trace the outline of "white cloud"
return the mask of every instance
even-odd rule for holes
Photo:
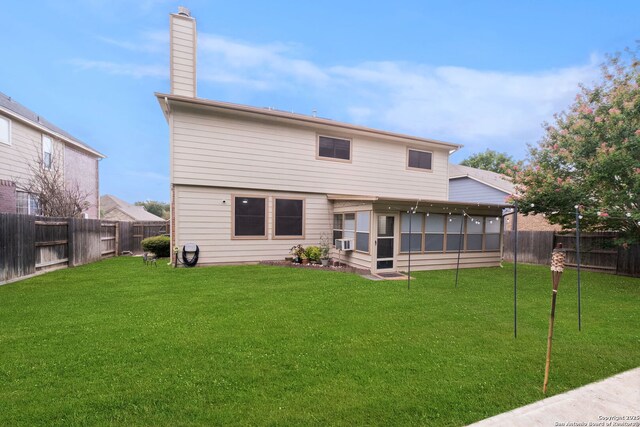
[[[436,66],[403,62],[368,62],[348,66],[342,65],[324,66],[299,57],[298,48],[290,44],[255,44],[229,39],[214,34],[198,33],[198,77],[201,84],[215,85],[217,90],[243,94],[243,99],[250,99],[258,92],[265,93],[274,92],[274,97],[287,93],[299,103],[306,102],[308,112],[319,104],[324,106],[319,115],[339,117],[361,124],[466,144],[469,153],[490,148],[513,152],[513,144],[520,144],[519,155],[524,154],[524,142],[535,142],[542,134],[541,124],[569,105],[578,90],[578,83],[591,83],[598,75],[598,58],[592,57],[585,63],[570,67],[544,71],[516,73],[498,70],[488,71],[462,67]],[[74,60],[74,65],[84,69],[96,69],[110,73],[138,77],[167,78],[168,67],[161,65],[128,64],[100,61]],[[104,37],[101,41],[133,51],[138,50],[157,54],[157,62],[162,63],[168,51],[167,32],[149,32],[141,35],[139,42],[120,42]]]

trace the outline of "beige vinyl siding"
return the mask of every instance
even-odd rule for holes
[[[196,82],[195,75],[196,71],[195,22],[193,19],[176,15],[171,15],[171,77],[172,93],[184,96],[195,97],[196,91]]]
[[[233,187],[333,194],[349,194],[446,200],[448,195],[448,150],[434,146],[423,146],[433,152],[433,172],[407,170],[406,165],[407,144],[358,135],[330,132],[326,129],[309,125],[305,127],[262,120],[240,118],[215,113],[205,113],[197,109],[177,105],[173,110],[172,137],[172,152],[173,180],[175,184]],[[316,139],[318,134],[347,137],[352,140],[352,163],[336,162],[316,159]]]
[[[18,120],[3,115],[11,120],[11,145],[0,144],[0,179],[12,181],[17,181],[19,185],[27,180],[31,174],[30,166],[42,158],[42,132],[29,126]],[[49,135],[52,139],[53,157],[53,161],[60,162],[64,161],[64,144]],[[61,167],[63,163],[59,163]]]
[[[358,252],[354,251],[342,252],[340,256],[340,252],[333,247],[330,252],[330,257],[336,261],[341,260],[341,262],[345,263],[351,266],[368,270],[372,269],[371,268],[371,255],[366,253]]]
[[[226,188],[199,187],[175,185],[175,209],[177,217],[175,234],[176,244],[180,247],[189,242],[197,244],[200,249],[200,264],[250,263],[269,260],[284,260],[289,254],[290,248],[299,243],[305,245],[318,245],[322,234],[331,235],[332,206],[324,195],[287,192],[267,191]],[[238,196],[267,197],[267,239],[233,239],[231,235],[232,225],[232,208],[234,195]],[[305,239],[298,238],[286,239],[273,239],[273,227],[274,201],[275,197],[305,198]]]
[[[429,253],[421,254],[411,253],[411,271],[426,270],[456,269],[457,263],[458,252],[450,252],[448,253]],[[500,250],[493,252],[462,252],[460,255],[460,268],[491,267],[500,266],[501,256]],[[408,254],[404,253],[396,256],[398,270],[405,271],[408,269]]]

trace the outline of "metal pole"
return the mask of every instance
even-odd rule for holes
[[[411,209],[408,211],[409,217],[409,242],[408,263],[408,270],[407,285],[407,289],[410,290],[411,272],[411,257],[412,235],[412,214],[413,208],[409,208]]]
[[[576,247],[577,275],[578,309],[578,328],[581,332],[581,279],[580,266],[581,262],[580,247],[580,222],[579,207],[580,206],[576,205]]]
[[[517,202],[514,206],[514,338],[517,338],[517,266],[518,244],[518,209]]]
[[[462,217],[459,236],[459,245],[457,259],[456,278],[455,285],[456,289],[458,284],[458,279],[460,264],[460,258],[462,242],[462,238],[464,219],[465,217],[463,213]]]

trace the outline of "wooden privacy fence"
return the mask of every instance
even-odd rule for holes
[[[580,240],[580,254],[581,268],[629,276],[640,277],[640,245],[636,244],[625,247],[615,244],[618,234],[614,232],[600,232],[598,233],[581,233]],[[557,243],[562,243],[566,253],[566,265],[570,267],[576,267],[577,263],[576,242],[575,234],[558,233],[553,231],[518,231],[518,262],[549,265],[551,252]],[[505,231],[504,238],[504,259],[513,261],[514,231]]]
[[[12,279],[35,274],[44,270],[76,266],[94,262],[106,257],[116,256],[125,252],[138,253],[142,252],[141,242],[143,238],[167,233],[168,223],[164,221],[140,222],[109,221],[72,218],[53,218],[11,214],[0,214],[0,284]]]

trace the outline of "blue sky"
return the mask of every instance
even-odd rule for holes
[[[168,129],[153,92],[168,92],[168,14],[182,4],[190,8],[198,26],[198,97],[207,98],[311,114],[314,109],[322,117],[464,144],[465,148],[451,158],[457,162],[469,155],[490,148],[524,159],[527,144],[540,140],[543,122],[572,103],[579,84],[596,81],[604,55],[636,45],[640,2],[628,1],[399,1],[395,2],[335,1],[312,2],[260,1],[69,0],[65,1],[3,1],[0,34],[3,58],[0,74],[0,90],[109,156],[100,163],[101,193],[114,194],[131,202],[144,199],[169,200]]]

